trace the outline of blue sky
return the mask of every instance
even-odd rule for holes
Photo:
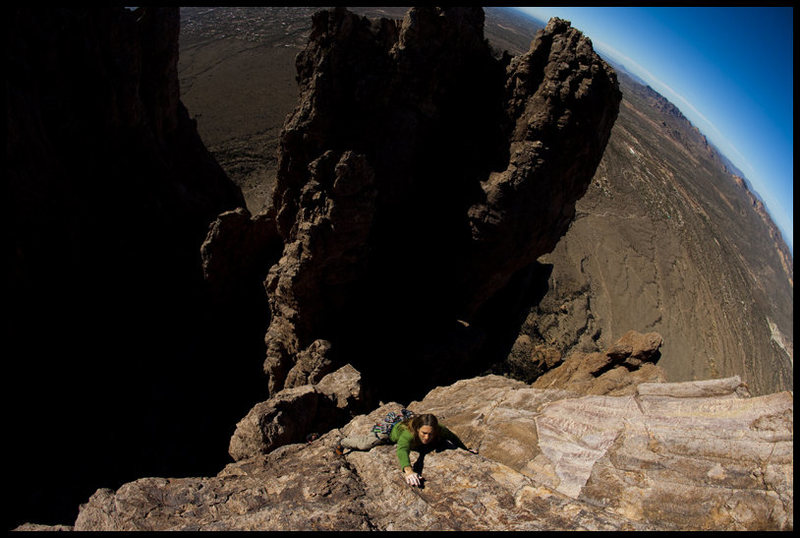
[[[618,62],[672,102],[712,143],[742,171],[767,208],[793,253],[793,7],[519,7],[544,23],[555,15],[568,20],[591,39],[596,50],[606,58]]]

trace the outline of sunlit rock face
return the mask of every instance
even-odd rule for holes
[[[564,389],[538,389],[515,380],[492,375],[463,380],[431,391],[425,398],[408,406],[416,412],[433,412],[478,455],[457,448],[412,455],[412,461],[425,479],[423,489],[407,487],[398,468],[394,446],[380,446],[368,452],[351,452],[339,457],[332,450],[340,436],[365,432],[390,410],[399,410],[400,404],[388,403],[309,443],[292,444],[230,464],[213,478],[142,478],[113,491],[101,488],[81,508],[75,530],[688,530],[789,530],[793,528],[793,400],[790,392],[752,398],[738,378],[678,383],[641,383],[622,396],[584,395]]]

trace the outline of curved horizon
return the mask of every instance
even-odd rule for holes
[[[745,177],[753,192],[763,203],[793,256],[793,7],[734,7],[514,7],[544,24],[553,16],[568,20],[591,39],[597,51],[624,67],[671,101]]]

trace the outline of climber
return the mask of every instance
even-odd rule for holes
[[[467,450],[476,455],[478,450],[467,448],[458,436],[445,427],[440,425],[435,415],[431,414],[413,415],[410,411],[403,409],[401,416],[391,412],[381,423],[375,425],[369,434],[361,436],[352,436],[341,439],[335,449],[338,454],[342,455],[345,448],[366,451],[380,444],[396,443],[397,447],[396,452],[400,467],[404,475],[405,481],[412,486],[421,486],[423,478],[411,466],[409,455],[410,450],[426,453],[432,449],[449,445]]]

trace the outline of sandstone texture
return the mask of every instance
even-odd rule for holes
[[[335,411],[354,408],[337,400],[360,397],[360,376],[349,364],[315,384],[285,389],[254,407],[238,425],[229,447],[235,461],[213,477],[181,478],[141,478],[114,491],[100,488],[81,508],[74,529],[83,530],[791,530],[793,526],[793,396],[787,392],[753,398],[739,377],[667,384],[652,361],[663,341],[658,333],[642,334],[631,331],[602,354],[571,356],[532,385],[497,375],[480,376],[437,388],[407,406],[411,411],[433,413],[478,454],[458,449],[441,449],[412,455],[413,466],[425,479],[422,489],[409,488],[402,479],[393,446],[379,446],[368,452],[350,451],[338,456],[332,449],[341,437],[368,432],[388,411],[400,411],[401,405],[393,401],[349,420],[342,428],[323,431]],[[305,434],[312,430],[323,435],[306,443]],[[575,369],[573,363],[591,365]]]
[[[440,387],[408,407],[417,412],[432,412],[479,454],[453,448],[411,457],[425,479],[423,489],[410,488],[402,480],[392,445],[338,456],[331,450],[339,436],[366,431],[387,412],[401,407],[391,402],[310,443],[292,444],[227,465],[217,476],[206,478],[141,478],[116,490],[100,489],[81,508],[75,530],[791,530],[793,526],[793,399],[790,392],[751,398],[739,378],[677,383],[642,383],[626,396],[584,395],[561,389],[538,389],[519,381],[490,374]]]
[[[370,408],[370,404],[380,392],[380,387],[366,387],[359,371],[349,364],[313,383],[280,390],[265,401],[257,403],[238,424],[230,443],[229,454],[237,461],[267,453],[283,445],[302,441],[308,432],[324,432],[347,423],[355,415]],[[641,382],[664,382],[664,373],[655,363],[658,359],[662,338],[658,333],[641,334],[631,331],[604,352],[591,354],[575,353],[538,379],[532,386],[538,388],[567,389],[581,394],[614,395],[632,394]]]

